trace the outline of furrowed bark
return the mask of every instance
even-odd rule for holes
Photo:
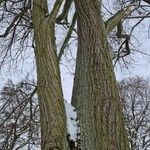
[[[38,88],[37,92],[38,96],[40,112],[41,130],[41,149],[44,150],[67,150],[67,143],[66,136],[67,138],[66,123],[66,118],[64,104],[62,91],[61,86],[60,73],[59,68],[59,64],[58,59],[56,53],[54,30],[54,25],[55,20],[50,21],[49,17],[47,18],[46,19],[45,15],[47,8],[45,1],[41,0],[34,0],[33,3],[33,22],[34,26],[35,46],[35,54],[37,70],[37,82]],[[58,6],[55,6],[56,10],[52,11],[55,16],[58,9]]]
[[[100,14],[99,4],[99,0],[75,0],[76,9],[77,15],[78,37],[78,47],[76,67],[74,83],[72,100],[72,104],[76,107],[79,121],[80,131],[80,136],[81,142],[78,147],[82,150],[129,150],[129,146],[125,129],[123,115],[119,96],[115,77],[108,43],[107,40],[107,32],[104,23]]]

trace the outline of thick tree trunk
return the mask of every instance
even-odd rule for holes
[[[105,30],[104,23],[100,14],[99,1],[97,0],[75,0],[76,9],[77,13],[78,31],[78,45],[77,60],[73,92],[72,103],[77,109],[78,116],[81,134],[80,136],[81,142],[79,145],[82,150],[129,150],[129,146],[126,134],[122,110],[115,77],[107,41]]]
[[[62,91],[61,86],[60,73],[59,69],[59,65],[56,53],[55,41],[54,30],[55,20],[50,22],[49,22],[47,18],[45,17],[47,8],[46,3],[42,0],[34,0],[33,3],[33,22],[34,26],[35,46],[35,54],[37,70],[37,74],[38,96],[40,112],[41,130],[41,149],[44,150],[67,150],[67,143],[66,136],[67,138],[66,124],[66,120],[64,104]]]

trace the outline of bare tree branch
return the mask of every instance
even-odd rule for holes
[[[145,2],[149,4],[150,4],[150,0],[142,0]]]
[[[69,41],[73,30],[76,22],[76,12],[73,17],[72,22],[69,28],[69,30],[66,36],[62,46],[61,47],[61,48],[58,56],[59,62],[61,58],[64,53],[64,51]]]
[[[74,0],[66,0],[64,5],[62,13],[57,17],[56,22],[57,23],[61,23],[64,19],[67,24],[68,22],[68,16],[69,10],[73,1]]]
[[[138,26],[145,18],[150,15],[150,13],[147,13],[145,16],[145,17],[144,17],[135,24],[132,28],[130,34],[131,35],[136,26]]]
[[[39,137],[40,136],[36,135],[39,131],[39,122],[36,121],[39,120],[39,110],[37,100],[34,95],[36,94],[37,88],[34,84],[30,83],[28,84],[29,81],[24,80],[26,81],[21,82],[16,85],[14,85],[10,80],[4,87],[1,93],[1,97],[0,100],[1,104],[0,109],[1,116],[0,117],[0,129],[1,127],[0,134],[0,138],[4,140],[0,140],[0,148],[9,150],[16,149],[21,149],[22,147],[26,147],[26,149],[32,149],[33,145],[36,147],[40,144],[36,143],[39,142]],[[32,106],[32,114],[30,111]]]
[[[64,0],[56,0],[56,1],[50,14],[48,17],[49,22],[55,22],[56,21],[56,17],[60,8],[63,1]]]
[[[5,37],[9,34],[10,31],[14,26],[18,20],[18,19],[22,17],[27,10],[26,8],[22,10],[18,15],[14,17],[13,21],[10,23],[9,27],[6,28],[8,29],[6,29],[4,34],[0,35],[0,38]]]
[[[131,16],[123,18],[125,19],[133,19],[146,18],[150,18],[150,16],[144,16],[146,15],[142,16]]]
[[[119,11],[112,17],[106,21],[106,28],[107,34],[115,28],[118,24],[124,17],[129,15],[131,12],[132,11],[130,6],[129,6],[125,9],[123,9]]]

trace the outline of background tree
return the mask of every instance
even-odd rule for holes
[[[1,113],[0,120],[0,148],[4,150],[11,150],[15,149],[16,150],[24,148],[29,149],[37,150],[40,146],[40,138],[41,136],[39,131],[40,131],[39,111],[37,98],[36,93],[36,87],[35,83],[30,81],[26,79],[26,80],[21,82],[16,85],[10,80],[7,83],[3,88],[1,92],[0,103],[1,103],[0,108],[0,115]]]
[[[128,133],[130,143],[131,147],[132,150],[148,150],[150,147],[150,84],[148,79],[146,79],[137,76],[137,77],[132,78],[124,79],[119,83],[119,88],[120,94],[123,104],[123,109],[125,117],[126,122],[126,126]]]

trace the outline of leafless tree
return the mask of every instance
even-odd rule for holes
[[[119,84],[119,88],[121,99],[122,99],[123,105],[124,114],[126,122],[126,126],[128,133],[128,134],[130,141],[131,149],[134,150],[149,150],[150,148],[150,84],[149,79],[145,79],[142,77],[137,77],[139,76],[131,78],[125,79],[123,79]]]
[[[11,150],[15,149],[16,150],[24,148],[29,150],[32,149],[38,149],[40,146],[40,136],[39,132],[40,128],[39,119],[39,110],[36,93],[36,88],[35,83],[25,80],[15,85],[10,79],[5,86],[3,88],[1,92],[0,103],[0,149],[5,150]]]

